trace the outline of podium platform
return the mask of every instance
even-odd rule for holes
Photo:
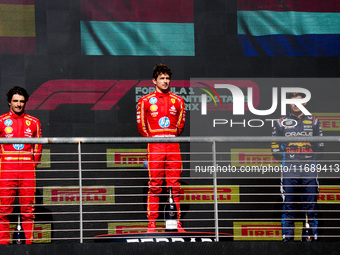
[[[186,232],[182,233],[176,232],[156,232],[154,233],[128,234],[115,234],[99,235],[94,238],[94,243],[112,242],[135,243],[147,243],[176,242],[215,242],[215,232]],[[223,233],[219,233],[219,241],[232,241],[233,234]]]

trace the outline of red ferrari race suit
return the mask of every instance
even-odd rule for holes
[[[1,144],[1,151],[0,192],[0,244],[9,244],[10,239],[9,232],[9,216],[13,210],[13,205],[16,195],[19,196],[19,202],[21,206],[21,211],[22,227],[25,233],[26,240],[26,244],[32,243],[33,235],[35,192],[35,167],[40,163],[42,148],[42,144]],[[20,116],[10,111],[10,112],[0,116],[0,137],[7,137],[11,138],[20,137],[28,138],[33,137],[41,137],[41,126],[40,121],[36,118],[24,113]]]
[[[185,104],[183,98],[171,92],[165,93],[161,93],[156,91],[143,97],[138,101],[137,112],[137,124],[139,133],[144,137],[175,137],[180,135],[183,131],[185,123]],[[158,218],[159,204],[159,198],[158,194],[162,192],[163,177],[165,176],[167,187],[172,187],[174,201],[176,205],[179,219],[180,215],[180,206],[179,202],[180,186],[180,179],[182,171],[182,163],[180,151],[180,147],[178,143],[148,143],[148,160],[149,180],[148,203],[148,214],[147,216],[149,220],[154,220]]]

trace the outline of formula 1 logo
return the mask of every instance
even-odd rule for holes
[[[159,121],[159,126],[163,128],[169,127],[170,125],[170,121],[168,117],[162,117]]]
[[[135,80],[123,80],[119,81],[115,80],[53,80],[45,83],[38,88],[31,96],[29,102],[26,107],[27,110],[55,110],[59,105],[68,104],[94,104],[91,110],[110,110],[129,90],[141,81]]]
[[[55,110],[58,106],[66,104],[93,104],[92,110],[111,110],[130,89],[136,87],[136,104],[139,98],[155,90],[154,85],[151,80],[82,80],[71,79],[69,80],[61,79],[48,81],[44,83],[31,95],[25,110]],[[171,91],[176,94],[180,95],[185,101],[186,105],[186,110],[195,110],[199,111],[199,105],[201,105],[200,96],[202,91],[208,95],[207,102],[214,101],[214,110],[233,110],[233,101],[232,96],[219,96],[214,87],[215,81],[206,81],[172,80],[171,85]],[[251,87],[253,92],[252,102],[254,107],[257,107],[259,103],[259,88],[257,84],[251,81],[245,81],[235,81],[231,82],[238,87],[244,89]],[[195,94],[194,87],[201,91],[199,94]],[[243,109],[249,110],[246,101]],[[217,99],[221,103],[217,104]]]

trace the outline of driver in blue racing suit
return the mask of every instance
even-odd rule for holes
[[[301,203],[301,210],[307,214],[309,223],[312,230],[313,239],[316,240],[318,232],[317,231],[318,222],[316,218],[316,210],[318,194],[318,187],[317,172],[315,169],[316,160],[321,157],[319,153],[323,151],[324,143],[294,142],[289,142],[281,143],[273,142],[271,146],[272,152],[275,159],[282,164],[283,168],[281,182],[281,192],[283,199],[282,231],[283,241],[294,241],[294,227],[295,211],[298,203]],[[319,121],[316,117],[309,115],[304,115],[300,109],[295,104],[290,104],[290,113],[286,116],[278,120],[274,125],[272,136],[283,136],[288,137],[297,136],[301,137],[322,136],[322,132]],[[290,93],[287,98],[303,98],[305,94],[297,93]]]

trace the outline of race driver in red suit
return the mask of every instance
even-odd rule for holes
[[[169,67],[163,64],[159,64],[154,67],[153,72],[153,82],[155,85],[155,91],[143,97],[138,101],[137,112],[137,124],[139,133],[144,137],[178,137],[183,131],[185,123],[185,104],[183,98],[171,92],[170,91],[170,81],[172,73]],[[182,164],[180,151],[180,147],[178,143],[148,143],[148,159],[149,181],[147,216],[149,220],[148,233],[155,233],[156,219],[158,218],[159,204],[159,195],[162,191],[163,176],[165,176],[167,187],[172,187],[173,195],[173,199],[176,205],[178,213],[178,222],[177,226],[178,232],[185,232],[181,226],[180,217],[180,205],[179,201],[180,187],[180,179],[182,171]]]
[[[22,227],[25,233],[25,244],[31,244],[33,239],[34,208],[35,198],[35,168],[40,162],[42,149],[42,145],[36,144],[1,144],[1,160],[0,183],[0,244],[9,244],[10,239],[9,232],[9,217],[13,210],[13,204],[16,196],[18,196],[21,207],[21,217]],[[29,96],[25,89],[18,87],[13,87],[7,94],[7,98],[10,110],[9,112],[0,116],[0,137],[6,137],[10,138],[21,137],[26,138],[37,137],[41,137],[41,125],[38,119],[29,115],[24,112],[25,106]]]

